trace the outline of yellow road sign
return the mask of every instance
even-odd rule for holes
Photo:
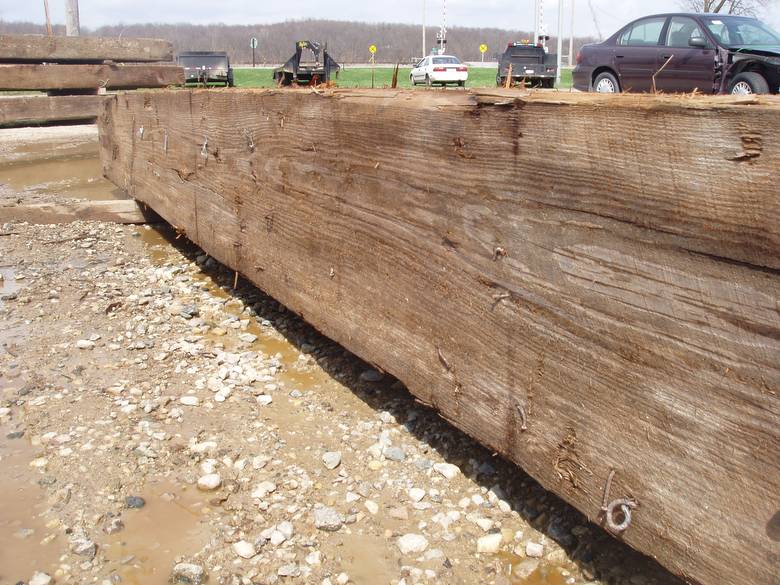
[[[483,54],[487,52],[488,50],[488,46],[485,44],[481,44],[479,48],[480,52]]]
[[[376,45],[373,44],[369,46],[369,51],[371,54],[375,54],[377,52],[377,48]]]

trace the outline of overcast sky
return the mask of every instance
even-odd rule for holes
[[[80,0],[81,24],[90,28],[106,24],[150,22],[188,22],[198,24],[221,22],[228,24],[268,23],[307,18],[325,18],[374,22],[422,23],[423,0],[397,0],[393,2],[345,0],[273,0]],[[449,25],[512,28],[530,30],[533,26],[533,0],[447,0],[447,21]],[[679,10],[678,0],[591,0],[595,16],[591,13],[588,0],[576,0],[576,34],[596,35],[597,25],[606,38],[629,20],[646,14]],[[22,20],[44,22],[43,3],[39,1],[17,0],[0,0],[0,19],[8,21]],[[557,28],[558,0],[545,0],[545,19],[549,32],[554,33]],[[441,21],[442,0],[426,0],[428,24],[438,26]],[[766,13],[765,20],[776,29],[780,29],[780,0],[774,0],[773,7]],[[49,0],[54,22],[64,23],[64,0]],[[566,11],[570,10],[572,0],[563,0]],[[569,17],[567,13],[565,29],[568,35]]]

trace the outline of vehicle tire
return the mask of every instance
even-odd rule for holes
[[[429,75],[426,74],[425,81],[426,86],[428,87],[432,87],[432,81]]]
[[[617,78],[610,72],[603,72],[595,78],[591,91],[599,93],[620,93],[621,89]]]
[[[729,93],[737,95],[748,94],[770,94],[770,89],[767,80],[760,73],[754,72],[743,72],[734,77],[729,87]]]
[[[228,77],[226,83],[226,87],[234,87],[234,78],[232,70],[228,73]]]
[[[497,77],[496,80],[497,87],[504,87],[506,83],[506,79],[502,77]]]
[[[553,89],[555,86],[555,79],[546,79],[542,81],[542,88]]]
[[[465,87],[466,82],[464,81],[458,81],[458,86],[461,87]]]
[[[410,82],[410,83],[413,87],[417,85],[417,83],[415,81],[413,76],[411,74],[409,78]]]

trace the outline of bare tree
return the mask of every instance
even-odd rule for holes
[[[695,12],[714,13],[722,13],[736,15],[746,15],[755,16],[759,10],[765,8],[777,0],[681,0],[680,4],[685,8]]]

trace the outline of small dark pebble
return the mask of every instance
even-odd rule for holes
[[[144,507],[146,503],[142,497],[136,496],[128,496],[125,500],[126,507],[130,509],[140,509]]]

